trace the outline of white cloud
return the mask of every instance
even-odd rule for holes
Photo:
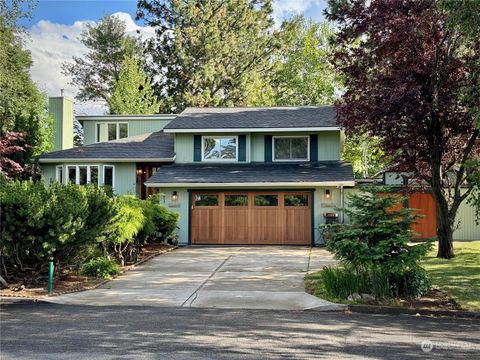
[[[321,0],[275,0],[273,3],[273,15],[275,20],[277,24],[280,24],[283,19],[288,18],[293,15],[303,14],[306,10],[312,7],[320,6],[322,2]]]
[[[26,46],[32,55],[33,63],[31,70],[32,79],[36,82],[39,88],[47,92],[49,96],[60,96],[60,89],[64,89],[64,95],[72,99],[78,90],[69,83],[70,78],[62,74],[62,63],[72,60],[72,56],[82,57],[88,50],[79,40],[80,34],[87,24],[93,22],[87,21],[78,21],[71,25],[58,24],[45,20],[41,20],[30,29],[30,37],[26,42]],[[126,32],[130,35],[137,35],[138,29],[143,39],[153,35],[153,29],[149,28],[143,28],[135,24],[130,14],[120,12],[114,14],[126,22]],[[105,108],[101,102],[92,102],[80,103],[76,102],[76,114],[104,114]]]

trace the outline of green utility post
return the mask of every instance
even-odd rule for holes
[[[50,261],[49,264],[49,268],[48,285],[48,293],[50,296],[53,292],[53,282],[54,266],[53,261]]]

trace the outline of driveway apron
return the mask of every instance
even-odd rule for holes
[[[342,310],[345,306],[330,303],[308,294],[304,291],[303,277],[309,272],[317,271],[326,265],[334,263],[331,255],[323,249],[318,248],[273,246],[259,247],[212,247],[187,247],[159,256],[94,290],[47,298],[51,303],[97,305],[101,306],[124,305],[186,307],[248,309],[304,310],[309,309],[329,311]]]

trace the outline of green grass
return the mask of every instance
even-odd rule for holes
[[[436,258],[437,249],[433,248],[428,257],[422,261],[422,265],[427,271],[432,281],[433,286],[442,289],[449,293],[464,310],[476,311],[480,311],[480,241],[475,241],[471,242],[454,242],[454,250],[455,258],[448,260]]]

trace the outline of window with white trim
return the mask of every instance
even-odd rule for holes
[[[107,125],[108,137],[108,141],[121,139],[124,138],[128,137],[129,132],[128,123],[108,123]]]
[[[309,150],[309,136],[274,136],[273,139],[273,161],[308,161],[310,157]]]
[[[102,124],[100,123],[96,123],[96,143],[101,142],[101,128]]]
[[[63,184],[63,166],[61,165],[56,167],[56,181],[60,183],[61,184]]]
[[[103,168],[103,185],[112,188],[114,188],[114,166],[112,165],[105,165]]]
[[[202,161],[236,161],[238,158],[238,136],[202,136]]]
[[[94,184],[99,185],[99,165],[67,165],[66,170],[67,168],[67,181],[79,185]]]

